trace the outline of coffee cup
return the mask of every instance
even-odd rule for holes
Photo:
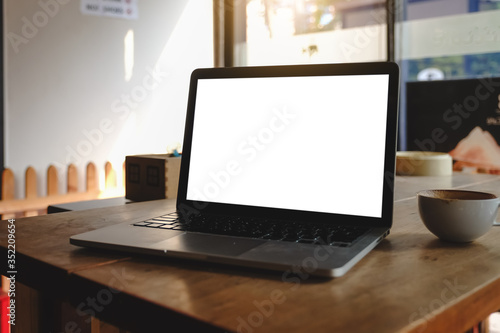
[[[417,198],[420,217],[427,229],[439,238],[446,241],[457,242],[470,242],[486,233],[493,225],[496,219],[500,200],[496,195],[489,193],[459,190],[445,190],[438,189],[434,190],[425,190],[417,193]]]

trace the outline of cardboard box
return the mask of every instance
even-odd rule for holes
[[[162,199],[169,198],[176,198],[177,194],[181,161],[181,157],[176,157],[170,154],[156,154],[152,155],[141,155],[127,156],[125,165],[126,179],[126,199],[134,201],[141,201]]]

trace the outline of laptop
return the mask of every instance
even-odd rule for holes
[[[393,216],[393,195],[399,87],[399,68],[394,62],[375,63],[330,64],[196,69],[191,77],[176,210],[142,221],[129,221],[73,236],[69,240],[75,245],[205,261],[280,271],[284,277],[297,273],[337,278],[343,275],[389,234]]]

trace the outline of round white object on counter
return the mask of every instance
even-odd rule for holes
[[[448,176],[452,174],[453,166],[452,158],[448,153],[416,151],[399,151],[396,155],[396,174],[399,175],[428,176]]]

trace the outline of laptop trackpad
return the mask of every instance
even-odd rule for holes
[[[204,234],[190,233],[187,233],[153,244],[154,248],[168,251],[192,253],[204,254],[208,255],[237,256],[249,250],[266,242],[263,240],[241,238]]]

